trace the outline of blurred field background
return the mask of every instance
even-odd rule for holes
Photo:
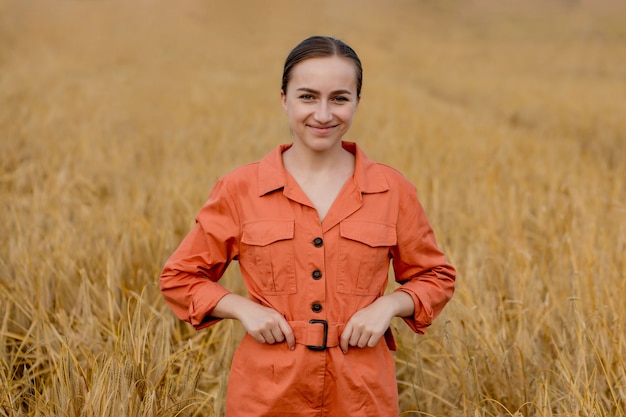
[[[371,158],[394,165],[415,183],[442,247],[458,270],[458,289],[452,302],[425,336],[414,336],[399,320],[393,323],[400,347],[396,356],[402,416],[626,416],[626,3],[617,0],[475,1],[242,1],[0,0],[0,416],[221,416],[230,358],[243,330],[230,320],[198,333],[176,319],[163,302],[156,283],[161,266],[187,232],[216,179],[238,165],[261,158],[276,145],[290,141],[286,118],[279,104],[280,77],[285,56],[296,43],[313,33],[339,36],[355,48],[364,62],[364,96],[348,139],[359,142]],[[242,291],[236,264],[222,281],[231,289]]]

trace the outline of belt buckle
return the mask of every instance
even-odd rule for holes
[[[328,322],[325,320],[313,319],[308,322],[311,324],[321,324],[323,325],[324,331],[323,344],[321,345],[306,345],[308,349],[316,351],[321,351],[326,349],[327,347],[328,329]]]

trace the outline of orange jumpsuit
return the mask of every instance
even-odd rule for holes
[[[295,332],[296,350],[289,350],[286,343],[260,344],[247,334],[233,356],[226,402],[227,417],[288,416],[346,416],[397,417],[398,399],[394,359],[389,349],[396,349],[390,332],[374,347],[352,348],[344,355],[338,346],[339,337],[346,323],[354,313],[385,293],[390,260],[393,264],[395,279],[402,285],[396,290],[408,293],[415,303],[414,316],[403,318],[413,331],[423,333],[453,295],[455,271],[438,247],[413,185],[394,169],[371,160],[353,143],[343,142],[343,147],[356,155],[354,174],[341,191],[322,222],[311,202],[283,166],[281,155],[290,145],[281,145],[261,161],[240,167],[218,181],[197,217],[195,226],[166,263],[160,279],[160,286],[165,299],[176,315],[200,329],[220,321],[210,314],[221,298],[230,292],[218,283],[230,261],[238,260],[245,285],[252,299],[283,314]]]

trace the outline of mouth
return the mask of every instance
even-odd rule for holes
[[[311,125],[307,125],[312,131],[320,135],[324,135],[329,133],[333,131],[337,126],[338,125],[321,126]]]

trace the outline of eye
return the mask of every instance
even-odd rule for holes
[[[348,98],[344,96],[337,96],[333,98],[333,101],[340,102],[340,103],[349,102],[349,98]]]
[[[304,101],[310,101],[314,100],[314,96],[310,94],[306,93],[299,96],[299,100],[300,99]]]

